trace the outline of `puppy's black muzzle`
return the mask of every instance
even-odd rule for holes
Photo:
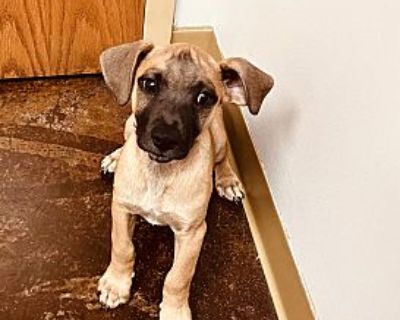
[[[161,117],[157,119],[152,119],[144,114],[137,116],[137,138],[138,146],[143,150],[148,153],[150,159],[160,163],[165,163],[170,161],[183,159],[188,153],[194,142],[195,136],[193,128],[195,123],[185,121],[181,118],[177,121],[167,121]]]
[[[146,151],[151,159],[161,163],[183,159],[189,152],[199,132],[197,115],[193,106],[186,101],[182,101],[183,97],[176,97],[170,94],[160,95],[153,99],[143,108],[141,112],[136,114],[136,119],[137,125],[136,129],[138,146],[143,150]]]
[[[155,127],[151,130],[151,137],[153,145],[155,146],[160,153],[163,153],[177,149],[180,147],[180,134],[178,130],[174,126],[170,126],[165,124],[162,124]]]

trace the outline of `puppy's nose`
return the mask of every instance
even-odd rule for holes
[[[151,137],[154,145],[160,152],[164,152],[175,149],[178,146],[179,142],[179,135],[178,130],[172,127],[163,125],[164,126],[158,126],[153,129],[151,133]]]

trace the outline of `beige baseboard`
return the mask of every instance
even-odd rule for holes
[[[231,145],[231,149],[236,167],[245,188],[247,196],[244,202],[244,207],[266,279],[270,290],[279,319],[298,320],[305,320],[314,319],[312,308],[289,248],[287,239],[280,220],[274,206],[266,180],[241,112],[238,107],[233,105],[225,107],[224,114],[225,124]],[[200,28],[180,28],[173,31],[172,42],[185,42],[194,44],[206,50],[218,60],[222,58],[215,35],[212,28],[202,27]]]

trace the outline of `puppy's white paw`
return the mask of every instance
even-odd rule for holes
[[[164,303],[161,303],[160,308],[160,320],[192,320],[191,311],[188,304],[186,304],[178,308],[176,307],[169,306]]]
[[[126,303],[129,299],[130,295],[130,290],[132,282],[132,278],[128,275],[120,275],[116,274],[109,268],[101,278],[98,284],[98,290],[100,293],[100,302],[109,308],[116,308],[118,305]]]
[[[220,196],[225,198],[231,201],[238,202],[239,202],[245,197],[245,193],[241,183],[237,177],[232,171],[232,173],[226,176],[216,176],[216,183],[215,181],[217,191],[219,195]]]
[[[113,154],[110,154],[103,158],[101,162],[101,170],[104,174],[108,173],[112,173],[115,172],[118,160],[117,158],[113,157]]]

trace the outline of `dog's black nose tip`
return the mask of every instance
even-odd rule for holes
[[[151,137],[154,145],[160,152],[164,152],[175,149],[179,144],[178,135],[176,129],[167,127],[168,126],[164,126],[160,127],[157,127],[151,131]]]

